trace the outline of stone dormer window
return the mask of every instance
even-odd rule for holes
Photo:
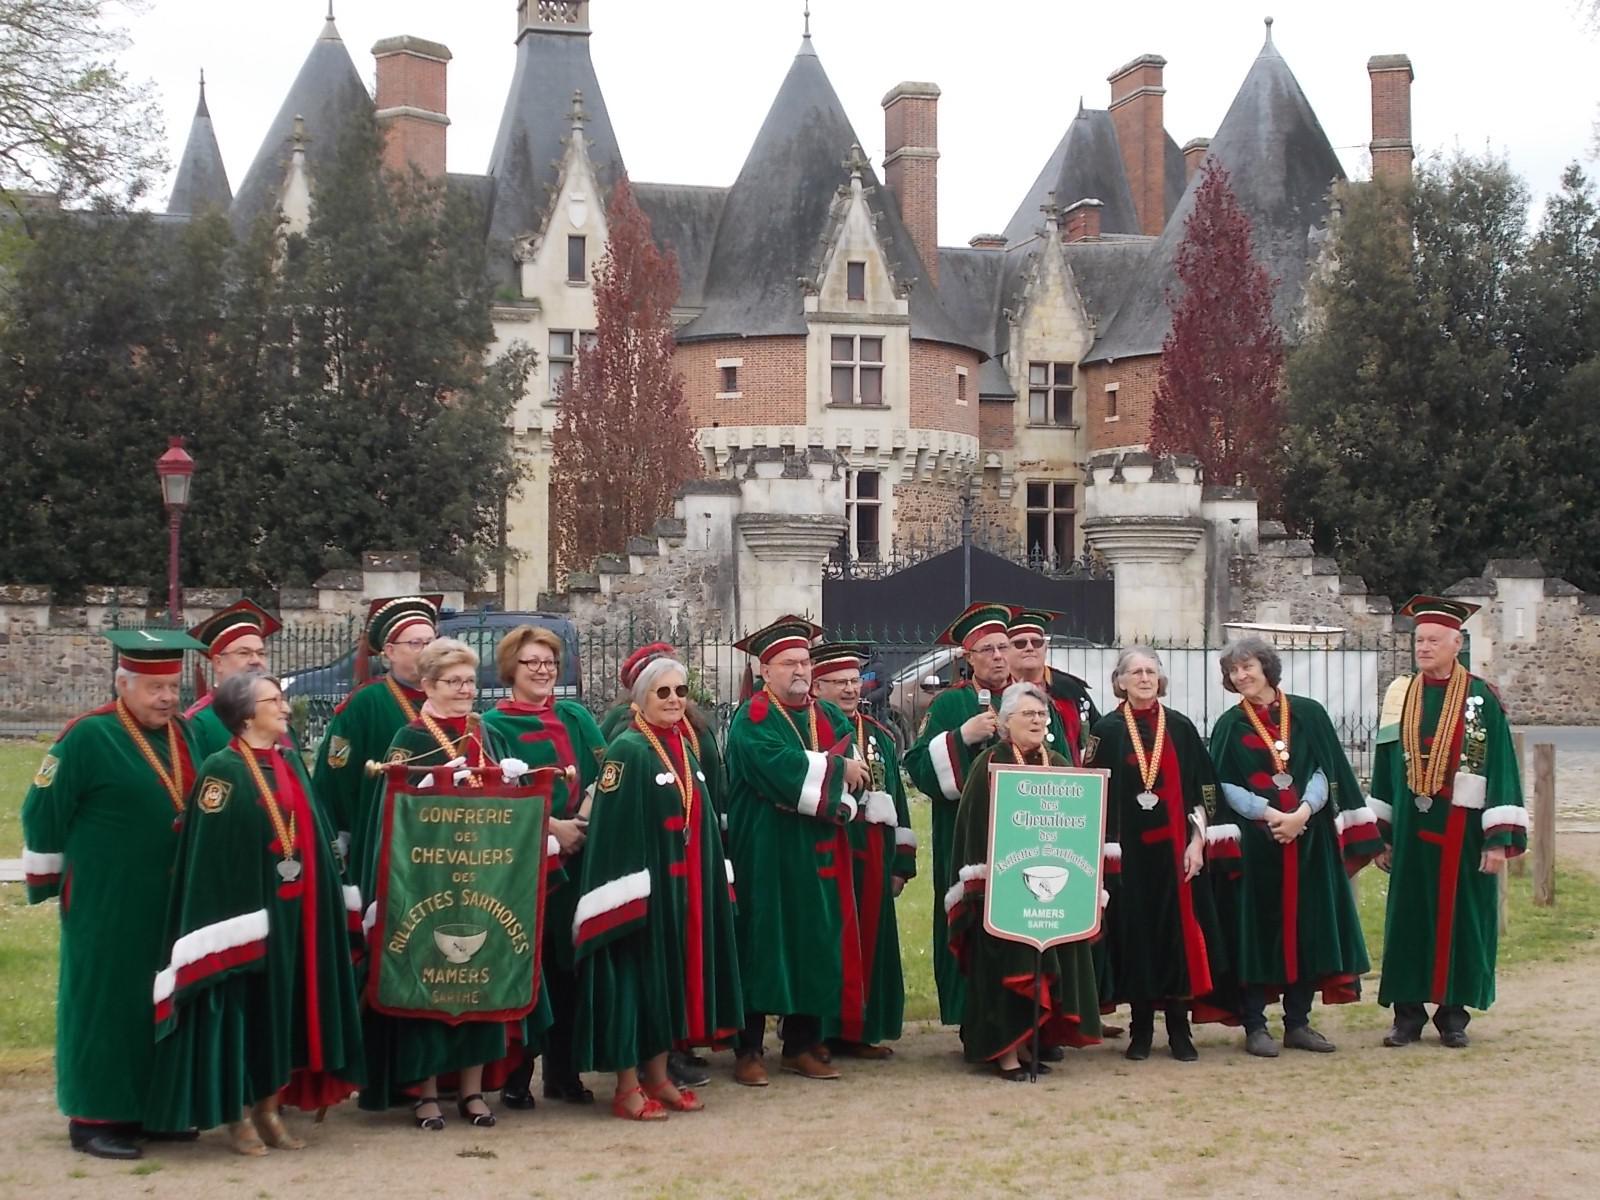
[[[883,406],[884,402],[883,367],[883,338],[879,336],[832,336],[831,341],[831,403],[835,405]]]
[[[582,235],[570,235],[567,240],[567,279],[569,283],[583,284],[588,282],[586,237]]]
[[[1028,422],[1030,426],[1070,427],[1074,425],[1073,412],[1074,390],[1074,367],[1072,363],[1029,362],[1029,399]]]
[[[851,301],[864,301],[866,297],[866,265],[864,261],[848,261],[847,266],[847,299]]]

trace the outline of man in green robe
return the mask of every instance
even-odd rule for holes
[[[212,664],[212,688],[219,687],[226,679],[248,671],[265,671],[267,667],[266,639],[281,629],[281,624],[249,599],[242,599],[207,618],[190,629],[190,635],[202,643]],[[197,663],[196,676],[198,699],[184,714],[201,761],[227,746],[232,739],[212,709],[213,695],[206,687],[203,670]]]
[[[858,817],[858,796],[871,779],[866,763],[853,756],[849,721],[835,705],[812,699],[810,643],[822,631],[809,621],[790,615],[735,644],[760,660],[764,685],[735,715],[728,737],[730,852],[737,882],[739,953],[747,1016],[739,1039],[735,1081],[748,1086],[765,1086],[768,1078],[762,1060],[766,1014],[782,1013],[782,1069],[809,1079],[837,1079],[839,1073],[821,1050],[824,1020],[837,1021],[844,1037],[860,1041],[864,996],[850,841],[844,828]]]
[[[381,782],[367,777],[365,763],[384,759],[396,732],[416,720],[425,696],[418,686],[417,659],[434,639],[442,595],[386,597],[372,602],[355,658],[359,685],[337,708],[315,756],[313,782],[318,802],[333,823],[341,855],[352,867],[363,862],[365,847],[360,842],[372,825],[371,814],[381,792]],[[368,654],[382,654],[389,665],[387,673],[377,680],[365,681]]]
[[[23,861],[30,904],[59,896],[62,922],[57,1007],[56,1066],[58,1106],[68,1118],[71,1146],[99,1158],[134,1159],[142,1154],[134,1139],[146,1119],[154,1046],[153,978],[164,963],[163,935],[168,893],[188,791],[195,781],[197,757],[178,709],[183,652],[204,647],[182,631],[121,629],[105,635],[120,652],[115,683],[117,699],[70,722],[42,760],[22,807]]]
[[[865,996],[861,1034],[855,1041],[844,1037],[838,1021],[824,1020],[824,1031],[831,1049],[864,1059],[891,1058],[893,1051],[880,1043],[900,1037],[904,1008],[904,987],[895,901],[916,869],[916,844],[893,736],[885,727],[861,711],[861,672],[870,655],[865,646],[834,642],[812,648],[814,696],[837,705],[851,724],[854,756],[866,762],[871,777],[863,797],[862,818],[846,826],[851,848]]]
[[[1394,1022],[1384,1044],[1401,1047],[1419,1039],[1428,1017],[1426,1002],[1436,1005],[1433,1020],[1443,1046],[1467,1047],[1468,1008],[1488,1009],[1494,1001],[1498,927],[1496,874],[1508,859],[1525,852],[1528,824],[1510,726],[1496,692],[1457,661],[1462,645],[1462,626],[1478,608],[1474,604],[1418,595],[1399,611],[1416,622],[1414,654],[1420,673],[1396,680],[1389,691],[1400,711],[1398,724],[1380,732],[1369,801],[1389,849],[1378,863],[1391,868],[1379,1004],[1394,1009]]]
[[[1049,742],[1050,749],[1068,759],[1071,765],[1080,766],[1089,732],[1100,716],[1084,680],[1048,665],[1049,627],[1062,613],[1052,610],[1018,607],[1013,609],[1007,629],[1010,648],[1008,663],[1012,680],[1036,683],[1045,690],[1058,717],[1064,740]]]
[[[998,742],[996,717],[1002,694],[1011,679],[1009,666],[1011,607],[982,601],[969,606],[938,638],[938,644],[960,648],[971,668],[972,678],[942,691],[930,705],[918,737],[903,758],[903,770],[932,803],[932,883],[935,897],[943,896],[954,880],[956,868],[951,855],[956,813],[971,762]],[[966,982],[950,949],[946,918],[942,904],[933,904],[933,966],[943,1024],[961,1025]],[[1052,708],[1048,745],[1055,747],[1067,744],[1058,713]]]

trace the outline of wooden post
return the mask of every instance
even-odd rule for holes
[[[1528,777],[1526,768],[1527,764],[1524,733],[1514,731],[1513,736],[1515,751],[1518,782],[1524,787],[1525,804],[1528,794],[1526,788]],[[1528,867],[1526,854],[1510,860],[1509,867],[1510,872],[1520,877],[1526,875]],[[1502,888],[1502,897],[1506,894]],[[1502,923],[1502,933],[1505,925]]]
[[[1533,903],[1538,906],[1552,906],[1555,901],[1555,749],[1552,744],[1542,743],[1534,746],[1534,803],[1531,815],[1531,829],[1533,869]]]

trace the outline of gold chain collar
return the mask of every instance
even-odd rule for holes
[[[147,764],[157,776],[167,792],[175,810],[180,814],[185,811],[185,790],[181,758],[176,728],[173,720],[169,719],[166,725],[169,755],[172,766],[171,774],[163,767],[139,724],[135,720],[120,697],[116,703],[117,717],[124,730],[133,741]]]
[[[287,863],[295,858],[297,832],[295,815],[291,813],[286,823],[276,798],[270,788],[251,747],[240,738],[235,738],[234,748],[247,765],[272,824],[280,845],[282,859]]]
[[[1276,689],[1276,698],[1280,708],[1279,732],[1276,738],[1272,736],[1256,710],[1256,706],[1242,695],[1239,703],[1252,727],[1264,743],[1272,760],[1275,772],[1279,774],[1289,774],[1291,720],[1289,697],[1280,689]]]
[[[1405,754],[1407,783],[1414,795],[1432,797],[1442,789],[1451,765],[1450,752],[1461,720],[1471,675],[1457,662],[1447,684],[1430,752],[1423,749],[1421,725],[1425,680],[1421,671],[1412,681],[1404,701],[1401,723],[1402,748]]]
[[[1134,752],[1142,783],[1146,792],[1153,792],[1165,745],[1166,733],[1165,707],[1157,700],[1155,704],[1156,712],[1156,732],[1152,750],[1147,755],[1132,705],[1125,702],[1123,706],[1125,723]]]

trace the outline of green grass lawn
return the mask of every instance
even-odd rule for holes
[[[0,740],[0,858],[18,858],[21,852],[20,812],[23,799],[48,745],[46,740]]]

